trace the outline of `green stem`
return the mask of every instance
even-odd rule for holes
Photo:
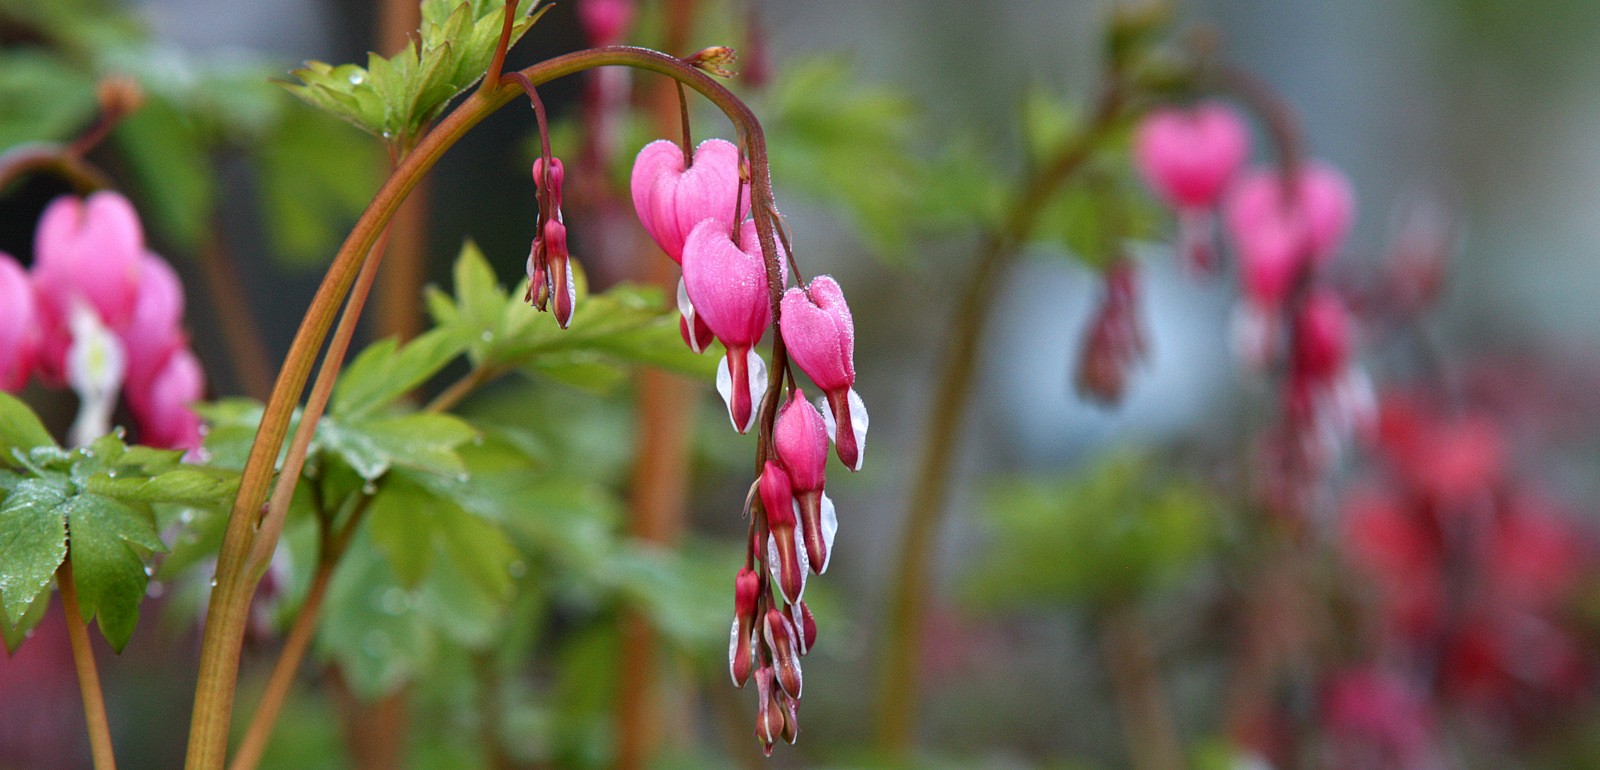
[[[941,356],[937,391],[925,421],[929,427],[908,506],[889,600],[887,624],[882,644],[877,733],[880,748],[892,753],[906,755],[913,744],[919,694],[917,664],[921,657],[921,636],[928,594],[933,590],[930,561],[948,502],[953,457],[970,400],[979,346],[992,313],[995,285],[1034,228],[1044,207],[1090,156],[1123,114],[1124,96],[1115,85],[1107,92],[1094,122],[1082,132],[1068,139],[1053,158],[1030,178],[1001,229],[987,237],[967,278],[951,326],[952,332]]]
[[[244,469],[221,548],[204,631],[186,764],[189,770],[220,770],[225,764],[241,644],[261,563],[250,558],[252,553],[272,553],[277,532],[258,529],[279,452],[317,356],[343,300],[376,241],[405,198],[444,153],[470,129],[521,92],[515,85],[503,83],[474,92],[422,138],[380,189],[339,250],[314,297],[281,368]],[[758,212],[772,210],[773,201],[764,134],[751,109],[724,87],[675,57],[641,48],[611,47],[586,50],[548,60],[521,71],[534,85],[599,66],[629,66],[669,76],[695,89],[724,112],[738,129],[751,163],[753,208]],[[759,213],[756,222],[769,280],[774,323],[782,293],[773,221]],[[774,341],[775,360],[763,414],[774,412],[783,368],[781,338]],[[293,482],[279,492],[292,495]]]
[[[115,762],[106,709],[98,673],[86,624],[78,602],[70,558],[63,561],[57,571],[57,581],[68,631],[69,642],[80,687],[94,770],[115,770]]]

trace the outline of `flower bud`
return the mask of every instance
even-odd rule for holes
[[[692,66],[711,74],[724,78],[730,78],[738,74],[727,68],[738,59],[737,52],[732,48],[725,46],[713,46],[701,50],[689,56],[685,61]]]
[[[758,708],[755,735],[762,742],[764,755],[770,756],[774,743],[783,736],[785,722],[782,708],[777,699],[774,684],[774,672],[770,667],[762,666],[756,672],[755,677],[758,693]]]
[[[815,643],[817,632],[815,621],[806,603],[802,601],[796,604],[787,605],[786,609],[793,628],[797,631],[796,638],[797,647],[801,656],[807,655],[810,649]]]
[[[776,695],[778,708],[784,719],[784,725],[780,736],[789,744],[794,745],[797,739],[799,729],[798,718],[798,699],[792,698],[780,690]]]
[[[830,561],[832,544],[837,528],[837,519],[834,505],[824,492],[825,468],[828,446],[828,432],[824,418],[817,408],[805,400],[803,392],[797,388],[779,412],[773,429],[777,457],[790,479],[798,506],[810,570],[822,575]]]
[[[726,355],[718,370],[718,388],[727,403],[731,420],[736,430],[743,433],[753,425],[756,415],[754,406],[764,396],[766,388],[765,364],[753,350],[772,319],[765,260],[758,245],[754,222],[746,221],[740,230],[740,243],[736,244],[723,224],[717,219],[705,219],[696,225],[683,247],[682,259],[685,290],[697,316],[726,347]],[[787,274],[780,261],[780,281]]]
[[[786,292],[781,305],[782,315],[779,326],[789,354],[800,368],[825,392],[831,421],[828,427],[833,436],[839,459],[853,471],[860,469],[863,458],[867,419],[864,404],[854,390],[855,376],[853,364],[854,329],[852,317],[839,286],[831,277],[824,275],[812,280],[808,290],[793,288]]]
[[[768,555],[769,566],[774,582],[790,602],[798,602],[805,587],[807,561],[805,541],[797,536],[798,522],[795,511],[797,506],[786,474],[773,461],[767,461],[760,482],[760,493],[769,532]]]
[[[566,228],[560,220],[552,218],[544,223],[543,238],[550,296],[553,301],[551,309],[561,329],[569,327],[575,307],[575,282],[567,245]]]
[[[33,287],[24,269],[8,254],[0,253],[0,391],[17,392],[24,386],[31,375],[39,342],[38,331],[39,321]]]
[[[768,611],[763,628],[763,633],[767,648],[770,653],[776,680],[782,689],[792,697],[797,698],[801,697],[802,675],[797,646],[795,630],[790,620],[780,611],[775,608]]]
[[[730,674],[735,686],[742,688],[750,675],[754,659],[753,651],[757,601],[760,588],[760,575],[747,568],[740,570],[736,578],[736,610],[731,633],[729,654],[730,662]]]
[[[553,218],[559,219],[563,201],[564,171],[564,166],[559,158],[551,158],[548,195]],[[535,159],[532,168],[532,174],[536,184],[541,187],[545,186],[546,180],[544,173],[544,157]]]
[[[685,243],[696,226],[704,219],[716,219],[724,232],[731,231],[735,223],[736,209],[749,211],[747,193],[741,194],[739,151],[732,143],[719,139],[709,139],[694,150],[691,166],[684,168],[684,150],[677,144],[667,140],[657,140],[645,146],[637,157],[631,174],[630,187],[636,212],[645,230],[667,255],[676,262],[682,262]]]
[[[1079,357],[1076,381],[1079,393],[1103,405],[1118,404],[1124,395],[1129,371],[1146,353],[1146,345],[1138,318],[1135,274],[1129,264],[1121,264],[1108,271],[1106,278],[1106,291],[1099,309],[1088,327]]]

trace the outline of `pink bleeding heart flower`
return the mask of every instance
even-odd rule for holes
[[[1216,205],[1229,183],[1241,168],[1249,149],[1249,131],[1245,122],[1233,108],[1221,102],[1207,101],[1186,109],[1169,107],[1152,111],[1137,128],[1134,151],[1137,167],[1150,186],[1171,205],[1177,208],[1205,209]]]
[[[543,241],[545,249],[546,275],[553,304],[552,311],[560,328],[568,328],[575,310],[575,300],[576,290],[573,270],[567,244],[567,230],[560,220],[552,218],[544,224]]]
[[[648,234],[671,259],[681,263],[687,239],[702,220],[715,219],[726,232],[733,229],[737,210],[748,211],[748,192],[741,194],[739,149],[733,144],[722,139],[710,139],[700,144],[693,153],[692,163],[685,169],[683,149],[669,140],[657,140],[645,146],[637,156],[631,175],[630,188],[637,215]]]
[[[40,361],[44,376],[53,381],[62,382],[70,336],[69,323],[74,303],[86,303],[107,327],[121,328],[134,312],[145,248],[142,228],[132,204],[118,192],[100,191],[83,200],[69,195],[56,198],[42,214],[35,235],[34,285],[44,333]]]
[[[192,449],[201,445],[200,419],[189,407],[203,397],[205,383],[203,371],[197,358],[188,349],[180,349],[169,356],[163,366],[143,388],[129,390],[129,403],[140,425],[142,443],[158,447]]]
[[[798,506],[809,564],[815,574],[824,573],[831,558],[832,543],[838,527],[834,504],[825,493],[825,469],[829,441],[825,420],[817,408],[807,401],[802,391],[797,387],[777,415],[774,427],[774,440],[777,458],[787,474]]]
[[[1189,109],[1165,108],[1152,111],[1137,128],[1134,150],[1136,165],[1150,187],[1178,212],[1180,249],[1188,265],[1199,270],[1210,270],[1216,262],[1211,247],[1212,211],[1246,159],[1249,149],[1249,131],[1245,122],[1234,109],[1223,103],[1212,101],[1199,104]]]
[[[1338,170],[1316,161],[1303,166],[1288,186],[1279,172],[1273,169],[1257,169],[1244,177],[1230,195],[1226,215],[1227,226],[1240,256],[1246,291],[1256,300],[1271,305],[1283,300],[1300,270],[1323,265],[1341,248],[1354,214],[1355,198],[1347,178]]]
[[[742,568],[736,577],[735,592],[735,616],[730,633],[729,657],[731,677],[736,688],[742,688],[749,677],[754,663],[754,648],[757,602],[760,591],[760,574],[748,568]]]
[[[36,305],[33,286],[25,270],[8,254],[0,253],[0,391],[17,392],[25,385],[33,370],[39,339],[39,315]]]
[[[778,465],[768,460],[758,484],[769,532],[768,547],[768,565],[774,582],[790,603],[799,602],[805,588],[807,556],[805,543],[796,514],[797,505],[788,477]]]
[[[626,38],[635,16],[635,3],[631,0],[580,0],[576,7],[579,22],[591,46],[608,46],[621,44]]]
[[[864,404],[854,389],[855,375],[853,364],[854,327],[852,317],[839,285],[830,276],[822,275],[812,280],[808,290],[790,288],[782,299],[780,329],[789,354],[800,368],[824,391],[828,409],[823,411],[840,460],[854,472],[862,466],[868,419]]]
[[[766,268],[753,220],[741,225],[738,245],[730,237],[729,228],[717,219],[704,219],[693,229],[683,248],[683,277],[685,292],[694,309],[695,315],[727,348],[717,374],[718,389],[727,403],[734,428],[742,433],[752,426],[757,415],[754,406],[766,394],[766,366],[754,349],[772,320]],[[787,272],[780,255],[780,281],[786,280]]]
[[[128,322],[116,330],[125,350],[129,388],[137,390],[149,383],[175,351],[188,345],[181,328],[185,304],[183,287],[180,279],[167,262],[154,254],[146,253],[143,258],[134,310]]]

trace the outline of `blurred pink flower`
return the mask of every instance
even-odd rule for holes
[[[0,252],[0,391],[17,392],[25,385],[33,370],[39,341],[39,315],[35,301],[33,287],[26,272],[10,255]]]

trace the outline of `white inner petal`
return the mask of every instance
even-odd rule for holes
[[[747,354],[749,385],[751,396],[751,413],[747,423],[740,432],[747,432],[756,423],[767,388],[768,375],[766,366],[763,359],[752,349]]]
[[[824,421],[827,434],[830,442],[836,443],[837,426],[832,411],[831,406],[825,396],[818,396],[815,401],[815,405],[822,416]]]
[[[823,542],[826,550],[822,567],[818,574],[825,572],[835,551],[833,545],[838,525],[835,506],[832,500],[824,493],[821,498],[820,505],[820,525]]]
[[[735,615],[730,633],[729,652],[729,667],[730,677],[735,687],[741,687],[742,683],[739,680],[735,671],[739,646],[739,618]]]
[[[853,470],[859,471],[864,460],[865,452],[865,439],[868,428],[868,415],[863,401],[856,391],[852,388],[848,392],[847,399],[851,418],[852,428],[856,443],[857,451],[857,457],[855,466]]]

